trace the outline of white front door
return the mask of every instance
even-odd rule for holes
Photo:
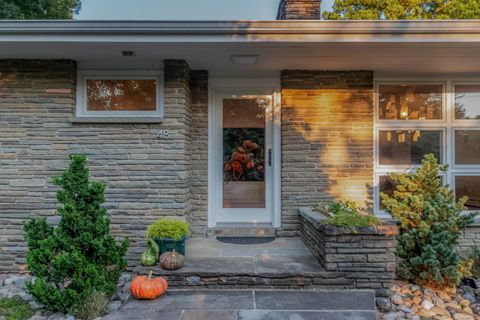
[[[273,138],[274,134],[273,110],[275,96],[273,91],[252,89],[228,88],[213,90],[213,122],[212,139],[213,163],[212,168],[213,187],[209,196],[213,197],[213,206],[215,226],[273,226],[274,222],[274,142]]]

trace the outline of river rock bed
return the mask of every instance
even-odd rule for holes
[[[392,287],[392,295],[388,298],[377,298],[376,302],[378,313],[378,319],[385,320],[401,320],[405,319],[420,320],[426,319],[443,320],[453,319],[456,320],[480,320],[480,290],[467,286],[462,285],[457,288],[448,288],[444,290],[437,290],[399,281]]]
[[[35,312],[35,315],[29,319],[32,320],[75,320],[75,316],[58,312],[53,312],[45,309],[43,305],[36,302],[26,288],[27,283],[34,281],[34,278],[30,276],[20,275],[0,275],[0,298],[12,298],[21,300],[28,303]],[[122,273],[118,282],[116,291],[109,305],[109,312],[115,311],[131,298],[130,287],[132,276],[127,273]]]

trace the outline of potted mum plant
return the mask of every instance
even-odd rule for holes
[[[177,252],[185,256],[185,241],[189,235],[189,226],[187,222],[173,219],[159,219],[147,227],[147,231],[146,234],[147,238],[154,239],[158,244],[160,248],[160,254],[173,251]]]

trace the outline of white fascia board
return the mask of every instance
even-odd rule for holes
[[[2,20],[0,24],[0,42],[112,42],[187,42],[346,42],[476,42],[480,42],[480,20],[387,21],[323,21],[319,20],[299,21],[80,21],[16,21]]]

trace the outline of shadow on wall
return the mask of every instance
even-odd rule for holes
[[[366,211],[372,211],[372,188],[374,179],[373,168],[373,125],[374,121],[373,102],[373,71],[319,71],[289,70],[282,72],[282,193],[284,230],[297,229],[297,208],[338,200],[353,200]]]

